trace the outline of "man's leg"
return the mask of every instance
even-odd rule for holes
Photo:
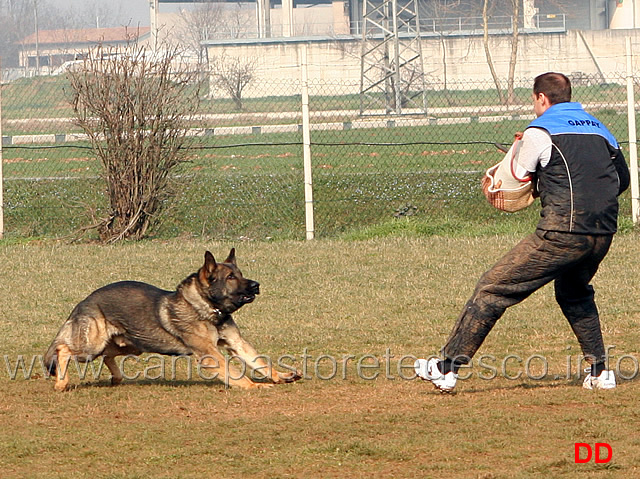
[[[473,295],[466,304],[457,321],[447,342],[442,351],[448,362],[455,361],[458,365],[468,363],[484,341],[486,337],[507,308],[520,302],[537,290],[557,277],[566,269],[579,262],[590,253],[593,246],[591,237],[543,231],[539,230],[519,243],[480,278]]]
[[[606,354],[601,329],[598,311],[594,299],[594,289],[589,283],[597,271],[601,262],[608,252],[612,239],[611,235],[592,236],[593,244],[592,253],[582,261],[563,272],[555,281],[555,291],[556,299],[571,327],[587,360],[592,366],[592,377],[598,377],[606,368],[605,362]]]
[[[559,256],[545,238],[545,232],[537,231],[524,239],[505,255],[489,270],[482,275],[471,298],[467,302],[456,322],[448,340],[442,351],[444,361],[434,358],[428,359],[417,359],[414,365],[417,377],[429,381],[439,390],[444,393],[453,393],[457,380],[458,369],[469,362],[481,345],[497,321],[508,307],[522,301],[536,290],[553,280],[558,272],[556,264]]]

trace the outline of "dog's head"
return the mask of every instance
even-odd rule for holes
[[[259,282],[244,278],[236,263],[235,254],[235,248],[232,248],[226,260],[219,264],[208,250],[205,254],[205,262],[198,272],[197,276],[205,296],[220,311],[228,314],[233,312],[245,304],[252,302],[259,293]]]

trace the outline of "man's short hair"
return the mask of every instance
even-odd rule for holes
[[[571,83],[568,77],[561,73],[549,72],[540,75],[535,78],[533,87],[533,91],[536,96],[543,92],[546,95],[552,105],[554,104],[571,101],[572,92],[571,87]]]

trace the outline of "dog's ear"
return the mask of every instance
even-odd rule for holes
[[[235,265],[236,265],[235,250],[235,248],[232,248],[230,251],[229,255],[225,261],[225,263],[229,263]]]
[[[208,283],[208,279],[212,277],[215,270],[217,266],[214,256],[208,251],[206,251],[205,256],[205,261],[203,267],[199,271],[200,280],[204,283]]]

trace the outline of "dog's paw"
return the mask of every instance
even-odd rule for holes
[[[277,372],[278,379],[277,383],[291,383],[299,380],[302,379],[302,374],[298,371],[295,371],[286,373]]]
[[[270,383],[264,383],[258,382],[260,383],[253,383],[253,386],[250,387],[253,389],[265,389],[274,387],[274,384]]]
[[[70,385],[67,383],[62,383],[56,382],[56,384],[54,384],[54,390],[57,392],[64,392],[70,390]]]

